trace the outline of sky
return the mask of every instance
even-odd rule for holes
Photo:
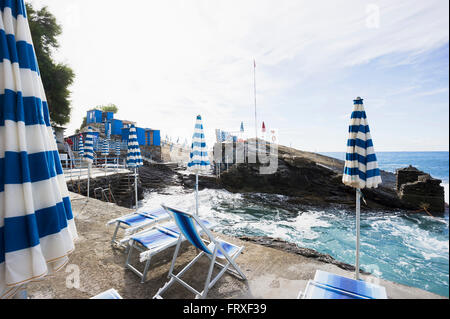
[[[136,121],[138,126],[161,130],[161,136],[191,140],[197,113],[202,115],[207,141],[211,147],[215,137],[215,129],[238,131],[242,120],[247,134],[253,137],[255,133],[254,82],[256,78],[256,107],[259,132],[262,120],[268,129],[276,130],[280,144],[317,152],[345,152],[349,120],[354,98],[362,96],[376,151],[449,151],[449,2],[444,0],[370,0],[323,1],[280,0],[172,1],[58,0],[28,0],[36,9],[47,5],[64,31],[59,38],[60,48],[53,53],[56,61],[67,63],[77,75],[71,88],[72,114],[66,133],[71,134],[79,127],[86,111],[98,105],[113,103],[120,108],[115,118]]]

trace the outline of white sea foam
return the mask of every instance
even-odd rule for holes
[[[206,189],[199,192],[199,214],[201,218],[206,218],[218,224],[217,231],[228,235],[267,236],[280,239],[329,254],[338,260],[350,263],[354,262],[355,248],[355,219],[353,211],[329,209],[294,213],[280,208],[285,197],[263,194],[240,195],[223,190]],[[443,294],[448,285],[448,255],[449,251],[448,234],[443,229],[448,229],[448,219],[431,217],[424,215],[406,215],[402,213],[366,213],[361,215],[361,264],[364,269],[386,279],[426,289],[425,283],[433,282],[430,290]],[[145,199],[140,202],[141,208],[151,208],[163,203],[193,212],[195,208],[195,192],[178,187],[169,187],[160,193],[153,192],[145,194]],[[444,185],[448,202],[448,183]],[[372,264],[380,268],[372,269]],[[447,261],[446,270],[442,268]]]
[[[450,203],[449,198],[449,183],[442,183],[443,188],[444,186],[445,196],[445,201],[447,204]]]

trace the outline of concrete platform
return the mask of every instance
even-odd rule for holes
[[[132,298],[139,299],[152,298],[160,287],[167,281],[167,276],[174,249],[170,248],[152,260],[147,282],[141,284],[139,278],[132,272],[124,267],[126,256],[123,250],[111,248],[110,241],[114,228],[105,224],[108,220],[128,213],[132,210],[93,199],[86,201],[86,197],[71,192],[72,204],[79,236],[75,251],[70,257],[70,262],[64,269],[42,281],[29,284],[28,293],[31,298],[88,298],[114,287],[124,299]],[[306,257],[231,238],[220,234],[215,234],[222,238],[245,246],[244,253],[236,260],[249,280],[243,282],[228,274],[224,275],[209,292],[208,298],[228,299],[233,298],[296,298],[300,290],[304,289],[308,280],[313,278],[315,271],[319,269],[350,277],[354,274],[333,265],[316,261]],[[386,287],[389,298],[444,298],[433,293],[383,280],[362,276],[366,279]],[[206,266],[209,260],[205,257],[185,274],[185,279],[200,291],[206,275]],[[162,296],[166,298],[182,299],[195,297],[179,284],[175,284]],[[177,272],[197,253],[186,241],[182,246],[181,253],[176,265]],[[143,263],[139,264],[137,253],[133,260],[143,269]]]
[[[124,173],[129,173],[130,170],[123,168],[115,168],[111,166],[106,168],[98,167],[91,167],[91,178],[93,179],[97,177],[101,177]],[[80,168],[68,169],[64,169],[64,174],[66,182],[73,181],[84,180],[88,178],[88,169],[85,167]]]

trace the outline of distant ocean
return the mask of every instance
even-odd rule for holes
[[[429,174],[433,177],[442,180],[442,184],[445,189],[445,201],[449,204],[449,152],[443,151],[437,152],[378,152],[376,153],[379,166],[382,169],[389,172],[395,173],[396,169],[406,167],[411,165]],[[340,159],[345,161],[345,152],[325,152],[320,154]]]
[[[355,256],[355,210],[332,208],[324,210],[313,208],[307,211],[288,211],[283,204],[287,197],[280,195],[255,193],[251,194],[234,194],[225,190],[205,189],[199,192],[199,216],[218,222],[216,230],[225,234],[235,236],[267,236],[280,239],[330,255],[342,262],[354,264]],[[409,214],[399,211],[363,212],[361,219],[361,268],[380,278],[419,288],[449,297],[449,215],[434,218],[424,214]],[[379,168],[393,172],[398,168],[413,165],[437,178],[442,179],[447,191],[446,197],[448,202],[449,164],[449,152],[378,152]],[[162,192],[148,192],[140,203],[139,207],[150,208],[161,203],[193,211],[195,206],[194,193],[181,187],[168,187]],[[323,153],[343,160],[345,153]]]

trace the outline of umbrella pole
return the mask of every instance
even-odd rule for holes
[[[90,182],[90,169],[91,165],[92,164],[88,163],[88,176],[87,191],[87,196],[89,200],[89,196]]]
[[[136,199],[136,210],[137,208],[137,167],[135,167],[134,170],[134,188]]]
[[[196,183],[195,187],[196,193],[196,214],[198,217],[198,207],[199,209],[198,205],[199,207],[198,202],[198,173],[196,173]]]
[[[360,190],[358,187],[356,190],[356,252],[355,273],[355,279],[359,281],[359,261],[360,231]]]

